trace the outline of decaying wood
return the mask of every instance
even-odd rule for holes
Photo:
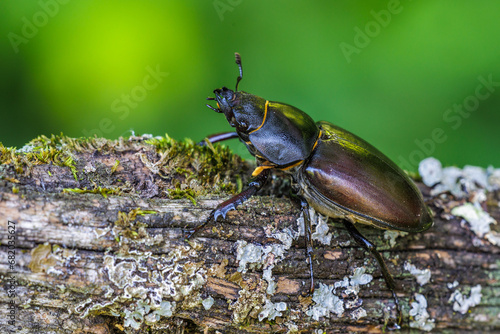
[[[0,165],[0,273],[4,288],[0,292],[0,327],[16,333],[169,333],[181,332],[266,333],[309,332],[319,328],[329,332],[384,332],[386,322],[394,316],[394,303],[374,260],[354,243],[339,223],[331,222],[332,241],[330,246],[315,242],[314,270],[317,289],[322,284],[332,285],[352,276],[358,267],[374,277],[368,284],[359,286],[359,293],[348,293],[345,288],[337,287],[335,294],[344,301],[342,315],[331,313],[316,320],[309,315],[316,302],[307,294],[309,279],[303,237],[295,239],[282,258],[272,250],[260,264],[247,264],[244,270],[237,258],[238,251],[247,243],[261,249],[275,245],[284,246],[277,233],[298,230],[299,208],[287,197],[257,196],[230,212],[225,219],[205,228],[188,243],[184,240],[183,229],[199,225],[220,201],[231,195],[203,196],[194,204],[190,199],[171,199],[168,191],[182,185],[186,178],[161,173],[161,154],[138,138],[133,145],[124,144],[120,149],[89,147],[72,155],[76,165],[77,181],[69,167],[38,163],[16,173],[14,163]],[[363,234],[377,244],[397,282],[404,319],[403,332],[416,332],[415,317],[408,315],[421,294],[427,302],[428,322],[435,332],[500,332],[500,248],[477,236],[459,219],[447,214],[448,199],[434,199],[430,205],[436,214],[435,225],[423,234],[394,235],[395,245],[382,230],[359,227]],[[457,290],[467,299],[472,287],[481,286],[480,303],[463,313],[453,310],[452,294]],[[125,185],[121,194],[77,193],[63,189],[110,187],[117,184]],[[15,267],[10,269],[8,253],[9,220],[15,225]],[[405,264],[431,272],[430,281],[421,286]],[[499,194],[489,193],[488,210],[495,219],[500,219]],[[287,304],[276,318],[263,312],[268,305]],[[272,268],[272,280],[277,283],[275,293],[267,291],[270,279],[263,276],[263,270]],[[8,279],[14,277],[17,284],[15,298],[9,298]],[[11,300],[15,302],[15,326],[8,325]],[[230,172],[237,173],[249,170],[247,166]],[[281,190],[267,190],[275,195]]]

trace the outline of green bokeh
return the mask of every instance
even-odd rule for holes
[[[18,147],[39,134],[63,133],[76,137],[96,134],[111,138],[130,134],[131,129],[137,134],[169,135],[177,139],[188,137],[198,140],[209,134],[231,130],[224,117],[204,107],[206,97],[223,85],[233,88],[238,74],[233,52],[241,52],[245,74],[240,88],[271,100],[283,101],[303,109],[315,119],[331,121],[363,137],[405,168],[415,169],[417,160],[432,154],[448,166],[469,164],[500,167],[500,45],[498,41],[500,2],[407,1],[311,2],[222,0],[210,1],[96,1],[42,0],[38,1],[1,1],[0,6],[0,108],[1,112],[0,139],[5,145]],[[239,154],[246,154],[244,147],[236,142],[229,144]],[[489,91],[483,81],[493,81]],[[463,114],[452,110],[462,106]]]

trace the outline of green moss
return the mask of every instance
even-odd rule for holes
[[[116,160],[114,165],[113,165],[111,169],[111,173],[114,173],[117,169],[120,163],[120,161],[118,160]]]
[[[165,134],[165,137],[159,138],[153,138],[145,141],[155,147],[156,151],[160,156],[160,160],[155,163],[154,167],[159,169],[159,175],[175,176],[183,186],[173,183],[174,189],[168,189],[169,198],[187,198],[195,203],[194,198],[209,193],[235,193],[241,190],[243,182],[239,174],[244,173],[249,168],[240,157],[232,153],[230,149],[224,146],[218,145],[213,145],[207,141],[205,146],[198,145],[193,141],[189,139],[182,141],[176,141]]]
[[[153,210],[143,210],[139,208],[136,208],[126,213],[119,211],[118,214],[118,218],[116,222],[115,220],[115,224],[122,227],[129,226],[131,222],[135,221],[137,216],[138,215],[145,216],[143,215],[150,214],[156,214],[157,212]]]
[[[109,195],[121,195],[122,193],[120,189],[118,188],[104,188],[100,186],[93,189],[87,189],[86,187],[82,189],[80,188],[67,188],[63,189],[63,193],[80,193],[78,194],[86,193],[101,194],[105,199]]]
[[[177,185],[176,189],[171,190],[168,192],[169,198],[174,199],[180,199],[185,198],[190,199],[194,206],[195,205],[197,204],[196,201],[195,197],[196,195],[194,190],[189,188],[184,189],[180,189],[180,185]]]
[[[144,210],[137,208],[132,210],[127,213],[119,211],[117,219],[114,223],[117,228],[116,233],[116,237],[119,242],[119,236],[123,236],[130,239],[135,240],[148,237],[146,230],[147,225],[146,224],[136,220],[138,215],[143,216],[147,214],[156,214],[157,212],[153,210]]]
[[[0,145],[0,163],[5,164],[12,164],[14,167],[15,171],[19,174],[23,172],[23,163],[18,157],[16,154],[16,148],[14,147],[5,147],[1,142]]]
[[[70,169],[76,181],[77,179],[77,172],[72,154],[72,147],[67,143],[71,142],[71,138],[64,136],[61,132],[61,135],[53,135],[49,138],[43,135],[36,138],[31,141],[20,150],[16,150],[16,148],[7,148],[0,144],[0,151],[1,155],[0,160],[1,164],[12,164],[18,174],[23,173],[25,168],[30,168],[34,165],[51,164],[58,166],[71,168]]]
[[[69,168],[74,177],[80,184],[79,188],[67,189],[63,192],[88,193],[97,193],[103,196],[127,193],[134,193],[135,189],[130,183],[120,184],[121,188],[115,187],[116,182],[123,183],[112,176],[119,168],[128,168],[129,164],[123,165],[117,158],[121,152],[132,152],[138,155],[144,165],[152,174],[165,180],[161,183],[154,181],[159,187],[158,191],[172,199],[187,198],[195,204],[198,196],[223,194],[240,192],[249,175],[250,165],[234,154],[226,146],[207,144],[202,146],[189,139],[177,141],[168,136],[145,139],[147,137],[134,137],[128,140],[121,137],[116,140],[110,140],[102,138],[71,138],[61,134],[48,136],[41,135],[31,141],[22,148],[6,147],[0,143],[0,163],[11,165],[17,173],[27,176],[34,165],[52,165]],[[87,155],[97,153],[117,159],[112,167],[98,163],[94,166],[81,166],[91,158]],[[51,171],[47,170],[48,174],[52,176]]]

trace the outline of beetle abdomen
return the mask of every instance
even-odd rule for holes
[[[422,231],[432,226],[432,219],[423,200],[421,193],[411,179],[396,165],[378,150],[364,140],[345,130],[330,123],[322,121],[317,123],[322,130],[322,136],[311,158],[304,164],[302,176],[302,180],[307,188],[304,193],[312,192],[321,197],[307,196],[313,207],[324,206],[334,206],[341,211],[351,213],[359,217],[359,221],[372,224],[380,228],[394,229],[415,232]]]

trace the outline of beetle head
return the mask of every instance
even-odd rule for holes
[[[259,97],[242,91],[233,91],[223,86],[222,88],[214,90],[215,98],[214,100],[217,102],[217,108],[210,106],[209,107],[219,113],[223,113],[231,126],[236,128],[238,132],[247,133],[257,129],[262,123],[265,107],[265,99]]]
[[[234,91],[225,87],[214,90],[215,98],[209,97],[208,100],[215,100],[217,103],[217,107],[206,105],[211,109],[219,113],[224,113],[227,120],[231,126],[236,128],[238,132],[247,134],[252,131],[257,129],[262,123],[265,112],[265,99],[259,97],[242,91],[238,91],[238,85],[242,77],[242,68],[240,55],[235,53],[236,62],[239,68],[240,74],[237,79],[236,87]]]

